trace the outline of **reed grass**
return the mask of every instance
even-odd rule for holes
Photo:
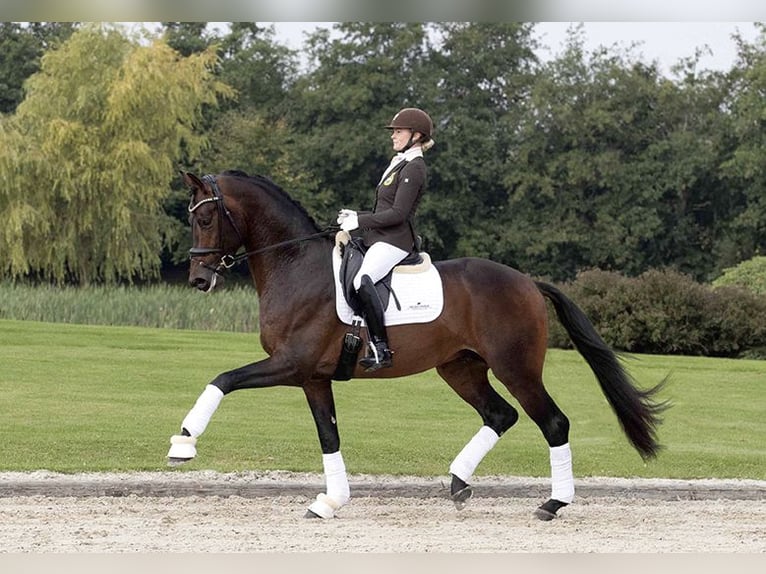
[[[0,283],[0,319],[93,325],[128,326],[242,332],[258,331],[258,300],[256,290],[250,285],[231,285],[212,294],[203,293],[184,285],[159,284],[150,286],[125,286],[57,287],[46,285],[35,286],[19,283]]]

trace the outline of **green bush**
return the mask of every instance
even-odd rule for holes
[[[618,350],[639,353],[737,357],[744,356],[755,358],[766,355],[766,297],[740,287],[713,288],[693,281],[690,277],[671,270],[651,270],[636,278],[627,278],[616,273],[597,270],[580,272],[574,282],[560,286],[584,311],[607,343]],[[554,347],[571,348],[570,340],[551,312],[549,344]]]
[[[739,286],[760,295],[766,295],[766,256],[757,256],[749,260],[744,261],[732,268],[725,269],[722,275],[713,281],[712,285],[715,287],[730,286]]]

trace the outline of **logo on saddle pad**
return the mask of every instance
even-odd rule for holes
[[[441,277],[435,266],[431,264],[430,258],[426,252],[420,252],[422,262],[411,265],[402,265],[395,267],[392,273],[377,284],[378,291],[386,309],[384,319],[387,326],[415,323],[423,323],[435,320],[441,313],[444,303]],[[357,257],[361,266],[362,253],[348,243],[347,233],[343,238],[344,232],[339,232],[332,256],[336,298],[336,311],[340,321],[351,326],[354,317],[360,319],[347,298],[347,291],[351,288],[341,279],[344,274],[351,279],[354,266],[348,263],[348,257]],[[344,253],[347,260],[344,266]]]

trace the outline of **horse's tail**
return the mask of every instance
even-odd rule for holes
[[[559,290],[550,284],[535,281],[537,287],[541,293],[551,301],[558,317],[576,348],[592,369],[608,401],[616,415],[628,439],[644,459],[654,458],[661,447],[657,441],[656,430],[661,421],[660,414],[670,406],[667,401],[656,402],[655,396],[667,382],[667,377],[654,387],[648,390],[641,390],[637,388],[631,376],[625,369],[617,356],[601,337],[582,310]]]

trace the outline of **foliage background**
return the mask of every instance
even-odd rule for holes
[[[725,73],[697,70],[698,53],[678,63],[668,76],[627,49],[585,50],[581,30],[572,29],[562,52],[549,62],[537,60],[533,22],[341,22],[307,36],[303,55],[275,42],[273,29],[254,22],[234,22],[221,29],[202,22],[162,22],[158,30],[103,23],[0,22],[0,211],[5,219],[0,231],[0,280],[61,287],[171,283],[183,277],[189,240],[186,193],[176,172],[181,168],[204,174],[234,168],[269,176],[300,201],[319,224],[331,223],[339,207],[370,208],[378,175],[392,153],[384,126],[401,106],[419,106],[434,117],[436,146],[428,152],[429,184],[416,224],[434,260],[470,255],[488,257],[537,277],[568,284],[597,271],[625,278],[604,280],[613,298],[654,277],[662,286],[642,305],[621,298],[610,312],[603,296],[588,309],[593,315],[616,317],[606,332],[627,349],[733,354],[762,345],[762,334],[743,319],[760,317],[761,303],[709,295],[691,285],[733,284],[762,296],[765,273],[761,262],[766,244],[766,152],[765,139],[766,33],[751,43],[737,37],[738,58]],[[668,310],[674,298],[659,299],[663,291],[685,300],[683,321],[669,311],[662,317],[620,317],[619,306]],[[713,324],[721,312],[730,313],[728,324]],[[673,324],[685,327],[672,337]]]

